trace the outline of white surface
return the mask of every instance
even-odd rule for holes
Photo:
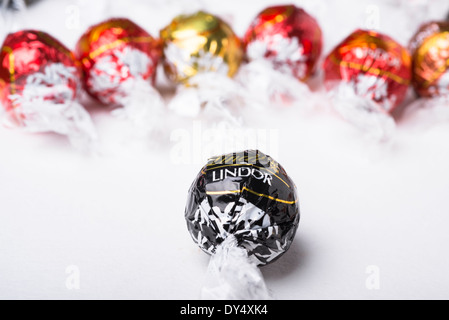
[[[102,137],[103,153],[97,157],[82,155],[73,150],[64,138],[52,135],[31,135],[0,128],[0,299],[198,299],[210,258],[197,248],[187,231],[183,216],[187,190],[206,159],[206,151],[197,138],[198,124],[185,120],[170,124],[168,131],[184,128],[191,138],[190,153],[180,164],[174,156],[177,144],[150,145],[147,141],[132,138],[125,125],[105,111],[95,107],[93,117]],[[411,112],[399,119],[397,131],[392,143],[381,145],[365,139],[354,129],[328,110],[328,100],[317,92],[318,107],[303,113],[299,107],[283,110],[267,111],[250,120],[255,129],[274,130],[275,144],[270,147],[297,185],[301,204],[302,220],[297,237],[289,252],[280,261],[261,269],[268,286],[276,299],[449,299],[449,232],[449,121],[432,116],[430,111]],[[297,1],[319,18],[327,39],[326,52],[357,26],[363,26],[368,2],[346,0],[352,9],[338,1]],[[120,8],[119,4],[130,1],[116,1],[105,15],[80,7],[80,13],[88,25],[120,12],[132,18],[154,34],[180,12],[176,5],[184,1],[135,1],[134,6]],[[84,1],[45,0],[30,10],[22,20],[23,26],[44,29],[72,46],[84,29],[84,24],[72,30],[65,27],[68,5]],[[201,7],[229,18],[241,36],[254,15],[271,1],[233,1],[211,1],[195,2]],[[418,19],[405,18],[414,10],[399,7],[400,0],[380,5],[381,30],[394,36],[404,44],[416,28]],[[442,18],[449,9],[448,1],[430,1],[430,9],[424,18]],[[380,289],[370,291],[366,285],[370,265],[378,268]],[[80,290],[69,290],[66,285],[73,265],[79,270]]]

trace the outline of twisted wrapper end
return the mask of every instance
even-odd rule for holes
[[[312,107],[313,95],[308,85],[294,77],[289,73],[276,70],[271,63],[263,59],[259,59],[251,62],[241,67],[236,77],[236,79],[244,89],[246,104],[255,108],[272,108],[273,104],[280,107],[296,104],[302,108]]]
[[[346,83],[342,83],[332,89],[330,96],[334,110],[345,120],[356,128],[368,139],[378,142],[389,142],[393,137],[396,130],[396,124],[394,119],[377,103],[369,98],[358,95],[352,87]]]
[[[6,127],[20,127],[24,132],[37,133],[53,132],[62,135],[67,136],[74,148],[80,151],[90,153],[96,153],[98,146],[98,134],[91,118],[89,114],[82,105],[74,101],[69,101],[59,104],[42,99],[29,101],[21,101],[19,106],[9,112],[4,114],[3,123]]]
[[[165,102],[160,94],[148,81],[141,78],[137,78],[135,79],[130,79],[122,83],[120,90],[123,94],[119,95],[117,103],[122,107],[113,111],[113,115],[119,118],[129,121],[133,124],[135,133],[139,137],[145,137],[154,134],[156,135],[165,130],[163,118],[165,120]]]
[[[208,284],[202,288],[201,298],[204,300],[271,300],[272,298],[267,288],[261,272],[255,263],[248,258],[247,252],[244,248],[238,247],[237,240],[234,235],[230,235],[226,239],[217,249],[215,254],[212,257],[208,269]]]
[[[202,72],[189,79],[188,85],[178,87],[176,95],[170,102],[168,108],[180,116],[195,118],[203,114],[207,117],[213,119],[216,115],[220,119],[226,121],[235,126],[240,126],[242,122],[239,112],[243,105],[242,94],[240,86],[236,81],[221,73],[207,72]]]

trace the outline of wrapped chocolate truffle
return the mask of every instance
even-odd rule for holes
[[[429,124],[432,126],[440,122],[448,123],[449,117],[449,22],[439,21],[432,21],[422,25],[412,38],[409,44],[409,48],[412,55],[412,83],[415,91],[419,98],[412,102],[405,111],[403,117],[407,122],[421,129]]]
[[[218,17],[202,11],[193,14],[177,16],[170,24],[160,31],[160,36],[164,44],[164,68],[168,78],[178,85],[177,93],[170,104],[170,108],[183,115],[196,116],[205,108],[212,107],[221,111],[222,115],[229,116],[228,104],[233,102],[235,93],[240,88],[231,79],[238,70],[243,58],[243,50],[241,42],[230,26]],[[189,104],[184,103],[188,100]]]
[[[167,74],[170,79],[176,82],[186,83],[194,76],[199,73],[212,72],[232,77],[237,71],[242,60],[243,54],[240,40],[235,34],[230,26],[221,19],[215,16],[205,12],[200,11],[192,15],[181,15],[177,17],[166,27],[160,33],[161,38],[164,42],[164,67]]]
[[[395,124],[391,114],[404,100],[410,85],[411,77],[411,59],[407,50],[391,38],[375,31],[357,30],[344,40],[329,54],[324,63],[325,79],[325,84],[328,90],[332,92],[336,109],[342,116],[360,128],[381,139],[386,138],[394,128]]]
[[[288,73],[301,81],[305,81],[315,70],[322,51],[322,34],[321,29],[316,20],[301,8],[291,5],[281,6],[270,7],[262,11],[254,20],[244,36],[244,44],[249,61],[261,59],[268,61],[272,64],[272,67],[284,73]]]
[[[419,29],[410,42],[410,50],[412,55],[413,85],[416,93],[421,97],[431,98],[449,94],[449,22],[438,22],[434,21],[425,24]]]
[[[114,18],[90,27],[81,37],[76,46],[76,55],[82,65],[84,86],[88,93],[94,98],[103,104],[109,106],[121,106],[120,111],[128,118],[143,126],[150,125],[151,121],[156,124],[159,120],[156,114],[163,108],[163,101],[158,91],[154,88],[157,66],[162,53],[160,42],[135,23],[125,18]]]
[[[246,55],[249,63],[243,67],[239,75],[242,83],[250,92],[254,100],[258,100],[262,103],[265,101],[269,103],[278,100],[282,101],[295,100],[308,101],[308,86],[302,84],[314,73],[322,52],[322,31],[317,21],[304,10],[293,5],[278,6],[268,7],[258,14],[249,27],[243,39]]]
[[[48,34],[43,32],[32,30],[25,30],[8,35],[2,47],[0,55],[0,100],[6,112],[5,120],[9,126],[19,127],[30,132],[54,132],[68,136],[74,145],[84,148],[90,148],[92,143],[96,138],[96,133],[90,117],[83,107],[76,101],[81,88],[80,78],[81,72],[73,53],[60,42]]]
[[[223,277],[220,281],[226,288],[222,294],[227,298],[249,298],[264,292],[263,286],[256,289],[257,285],[248,280],[253,278],[241,270],[247,270],[259,284],[264,283],[255,266],[262,266],[276,261],[290,248],[299,225],[300,217],[299,205],[295,185],[282,166],[273,159],[259,151],[252,150],[220,156],[210,159],[191,186],[185,213],[188,228],[193,239],[203,251],[213,256],[211,265],[218,269],[219,277]],[[224,297],[215,289],[206,289],[206,297]],[[232,250],[237,251],[239,258],[234,261]],[[231,283],[241,283],[238,288],[234,288]],[[232,268],[241,269],[234,273]],[[237,279],[231,277],[242,277]]]

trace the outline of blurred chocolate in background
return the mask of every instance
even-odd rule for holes
[[[25,7],[33,4],[39,1],[40,0],[0,0],[0,8],[3,9],[6,7],[6,8],[14,10],[20,10]]]

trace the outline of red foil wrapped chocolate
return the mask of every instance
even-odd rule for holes
[[[27,121],[39,116],[39,105],[47,104],[61,105],[75,100],[79,86],[79,81],[81,74],[80,69],[72,52],[60,42],[47,33],[33,30],[25,30],[8,35],[2,47],[0,55],[0,100],[8,113],[10,122],[20,126],[25,126]]]
[[[398,43],[389,37],[380,33],[373,31],[357,30],[339,44],[329,55],[324,62],[325,82],[328,89],[334,88],[338,85],[346,83],[357,96],[370,99],[375,102],[381,112],[390,113],[404,100],[411,81],[411,59],[407,50]]]
[[[278,70],[292,75],[300,80],[305,81],[314,71],[322,51],[322,32],[316,20],[302,9],[292,5],[270,7],[262,11],[251,24],[244,37],[244,45],[246,50],[247,56],[250,61],[261,59],[271,62],[274,68]]]
[[[443,95],[449,95],[449,22],[430,22],[421,26],[410,42],[410,50],[412,54],[413,85],[416,92],[419,96],[426,97],[435,97]]]
[[[84,73],[84,85],[89,94],[104,104],[123,104],[123,97],[129,95],[135,84],[134,80],[141,81],[147,81],[150,85],[154,82],[158,62],[162,54],[162,47],[160,42],[135,23],[127,19],[118,18],[106,21],[91,27],[79,40],[76,47],[76,54],[82,65]]]
[[[0,101],[6,110],[5,123],[10,126],[17,126],[28,132],[53,132],[68,136],[73,146],[84,151],[94,151],[96,146],[97,134],[89,114],[77,101],[78,94],[81,87],[81,69],[73,53],[60,42],[48,34],[43,32],[32,30],[25,30],[8,35],[0,52]]]

